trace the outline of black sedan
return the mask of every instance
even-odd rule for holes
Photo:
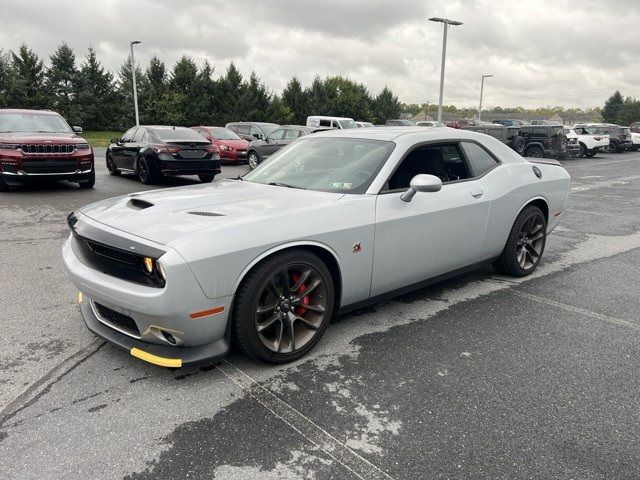
[[[217,148],[195,131],[185,127],[161,126],[139,126],[129,129],[120,139],[112,139],[106,153],[106,165],[110,174],[116,176],[122,173],[135,173],[143,184],[154,184],[161,176],[190,175],[197,175],[203,183],[211,182],[220,171],[220,158]]]

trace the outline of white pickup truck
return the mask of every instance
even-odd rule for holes
[[[607,151],[610,144],[609,135],[605,134],[596,134],[596,127],[589,125],[583,125],[585,126],[565,127],[565,135],[569,138],[576,138],[579,144],[580,149],[578,155],[581,157],[593,157],[598,151],[602,152]]]

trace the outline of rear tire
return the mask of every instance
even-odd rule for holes
[[[215,176],[215,174],[199,174],[198,176],[201,182],[204,183],[210,183],[214,180]]]
[[[543,212],[537,206],[529,205],[522,210],[515,220],[502,253],[494,263],[494,267],[499,273],[517,277],[522,277],[531,274],[537,267],[542,257],[546,242],[547,223]]]
[[[136,167],[138,177],[141,183],[148,185],[156,184],[156,177],[149,164],[145,157],[139,157],[137,164],[137,169]]]
[[[234,344],[248,356],[270,363],[284,363],[293,361],[307,354],[320,340],[331,320],[334,304],[334,287],[331,273],[323,262],[316,255],[304,250],[291,250],[273,256],[258,264],[243,280],[236,293],[236,300],[231,321]]]
[[[543,150],[540,147],[534,146],[528,149],[525,156],[535,158],[543,158],[544,154]]]
[[[580,157],[587,157],[589,152],[584,143],[580,143],[580,150],[577,156]]]
[[[95,169],[92,169],[88,179],[78,182],[79,187],[83,189],[86,189],[93,188],[95,184]]]
[[[516,136],[513,141],[513,150],[517,152],[518,154],[523,155],[524,150],[525,146],[525,142],[524,138],[520,136]]]

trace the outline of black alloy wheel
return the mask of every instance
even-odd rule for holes
[[[294,250],[273,257],[258,265],[245,279],[237,293],[233,321],[235,343],[248,355],[270,363],[282,363],[292,361],[305,355],[320,339],[329,324],[333,312],[334,290],[331,274],[323,262],[316,256],[304,250]]]
[[[121,172],[118,170],[114,161],[111,154],[107,154],[106,159],[106,166],[108,171],[110,175],[115,176],[119,176]]]
[[[503,251],[501,255],[494,263],[494,267],[501,273],[518,277],[529,275],[536,269],[542,257],[546,242],[547,223],[543,212],[537,207],[529,204],[518,216],[511,230]]]
[[[580,143],[580,149],[578,155],[578,157],[587,157],[588,153],[588,151],[584,143]]]
[[[522,155],[524,151],[525,145],[525,140],[524,138],[520,136],[516,136],[513,141],[513,148],[518,154]]]
[[[137,174],[139,179],[141,183],[148,185],[155,183],[155,177],[152,172],[150,166],[147,161],[145,157],[139,157],[137,164]]]
[[[534,158],[542,158],[544,154],[543,150],[540,147],[534,146],[530,148],[526,151],[526,156]]]

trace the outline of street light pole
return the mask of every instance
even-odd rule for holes
[[[425,114],[425,118],[424,120],[426,121],[428,116],[428,112],[429,104],[430,103],[427,99],[426,103]]]
[[[142,43],[140,41],[130,41],[130,64],[132,72],[132,77],[134,100],[135,116],[136,122],[136,126],[140,125],[139,124],[139,115],[137,93],[136,76],[136,72],[134,56],[134,45]]]
[[[492,74],[488,75],[482,75],[481,78],[481,82],[480,97],[478,113],[478,121],[481,121],[482,104],[483,92],[483,88],[484,80],[485,78],[489,78],[493,76]]]
[[[462,22],[438,17],[432,17],[427,20],[436,22],[443,23],[443,39],[442,56],[441,67],[440,90],[439,95],[438,118],[438,126],[442,126],[442,111],[443,99],[444,81],[445,65],[446,53],[447,33],[449,25],[458,26],[463,24]]]

